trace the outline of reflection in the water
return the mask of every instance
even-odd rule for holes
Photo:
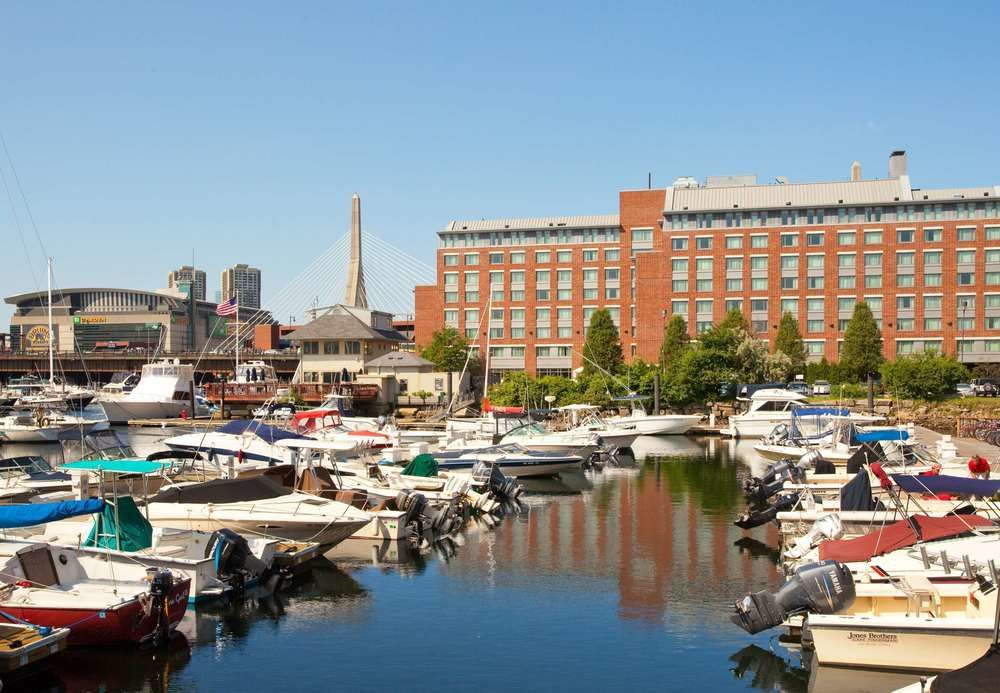
[[[749,688],[764,690],[776,690],[788,693],[797,693],[808,690],[809,671],[800,665],[796,665],[778,655],[755,644],[751,644],[741,649],[729,658],[734,665],[731,670],[736,679],[747,682]]]
[[[781,565],[781,551],[752,537],[744,536],[737,540],[734,544],[739,550],[741,554],[746,553],[752,557],[757,558],[766,558],[776,565]]]

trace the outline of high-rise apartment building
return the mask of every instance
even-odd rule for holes
[[[195,299],[204,301],[206,298],[206,273],[202,270],[197,269],[191,266],[183,266],[178,269],[168,273],[167,284],[168,288],[180,288],[193,285],[194,295]]]
[[[784,311],[797,317],[810,358],[837,359],[855,302],[867,301],[881,327],[887,358],[931,348],[957,354],[965,363],[1000,361],[1000,186],[922,190],[911,185],[904,151],[891,154],[887,178],[863,180],[858,162],[853,163],[848,181],[758,184],[754,176],[709,177],[704,183],[680,177],[671,188],[620,192],[618,216],[454,222],[438,233],[437,284],[416,287],[416,343],[425,345],[436,328],[455,326],[483,350],[489,338],[492,370],[511,369],[565,374],[582,365],[586,324],[596,308],[608,308],[618,324],[625,356],[656,360],[665,324],[675,313],[684,317],[694,338],[736,307],[744,313],[758,337],[771,341]]]
[[[222,291],[221,295],[223,302],[236,295],[239,308],[259,309],[261,304],[261,273],[259,269],[243,264],[237,264],[222,271],[221,280]]]

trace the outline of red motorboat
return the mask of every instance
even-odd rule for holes
[[[107,562],[100,554],[90,554],[68,547],[54,546],[41,542],[3,540],[2,544],[0,569],[6,582],[0,589],[0,610],[37,625],[70,628],[69,643],[77,645],[91,645],[115,642],[164,642],[179,623],[186,609],[191,579],[178,577],[165,570],[147,569],[138,563]]]

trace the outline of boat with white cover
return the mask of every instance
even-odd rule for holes
[[[642,435],[682,435],[706,417],[702,415],[665,414],[649,414],[642,405],[642,400],[647,398],[640,395],[633,395],[623,398],[617,398],[613,401],[623,401],[631,403],[631,413],[626,416],[617,416],[606,419],[607,423],[613,426],[632,427]]]
[[[96,398],[104,410],[107,418],[113,424],[120,424],[136,419],[162,419],[179,418],[185,410],[189,416],[201,415],[202,410],[197,408],[193,365],[181,364],[178,359],[162,359],[153,363],[143,365],[140,380],[130,392],[122,394],[111,394],[103,392]]]

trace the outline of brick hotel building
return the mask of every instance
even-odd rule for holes
[[[887,358],[935,347],[970,363],[1000,361],[1000,186],[947,189],[911,188],[905,152],[891,153],[888,178],[862,180],[860,163],[853,163],[849,181],[758,184],[753,176],[710,177],[703,183],[679,177],[670,188],[620,192],[618,215],[454,221],[438,233],[437,284],[415,287],[415,342],[421,347],[443,326],[455,327],[482,350],[489,336],[493,380],[507,370],[566,375],[583,363],[581,352],[591,313],[607,307],[619,328],[625,356],[656,360],[664,326],[673,314],[683,315],[693,336],[720,320],[730,308],[741,308],[758,336],[770,341],[785,310],[796,315],[810,358],[837,360],[847,322],[857,301],[866,300],[881,326]]]

